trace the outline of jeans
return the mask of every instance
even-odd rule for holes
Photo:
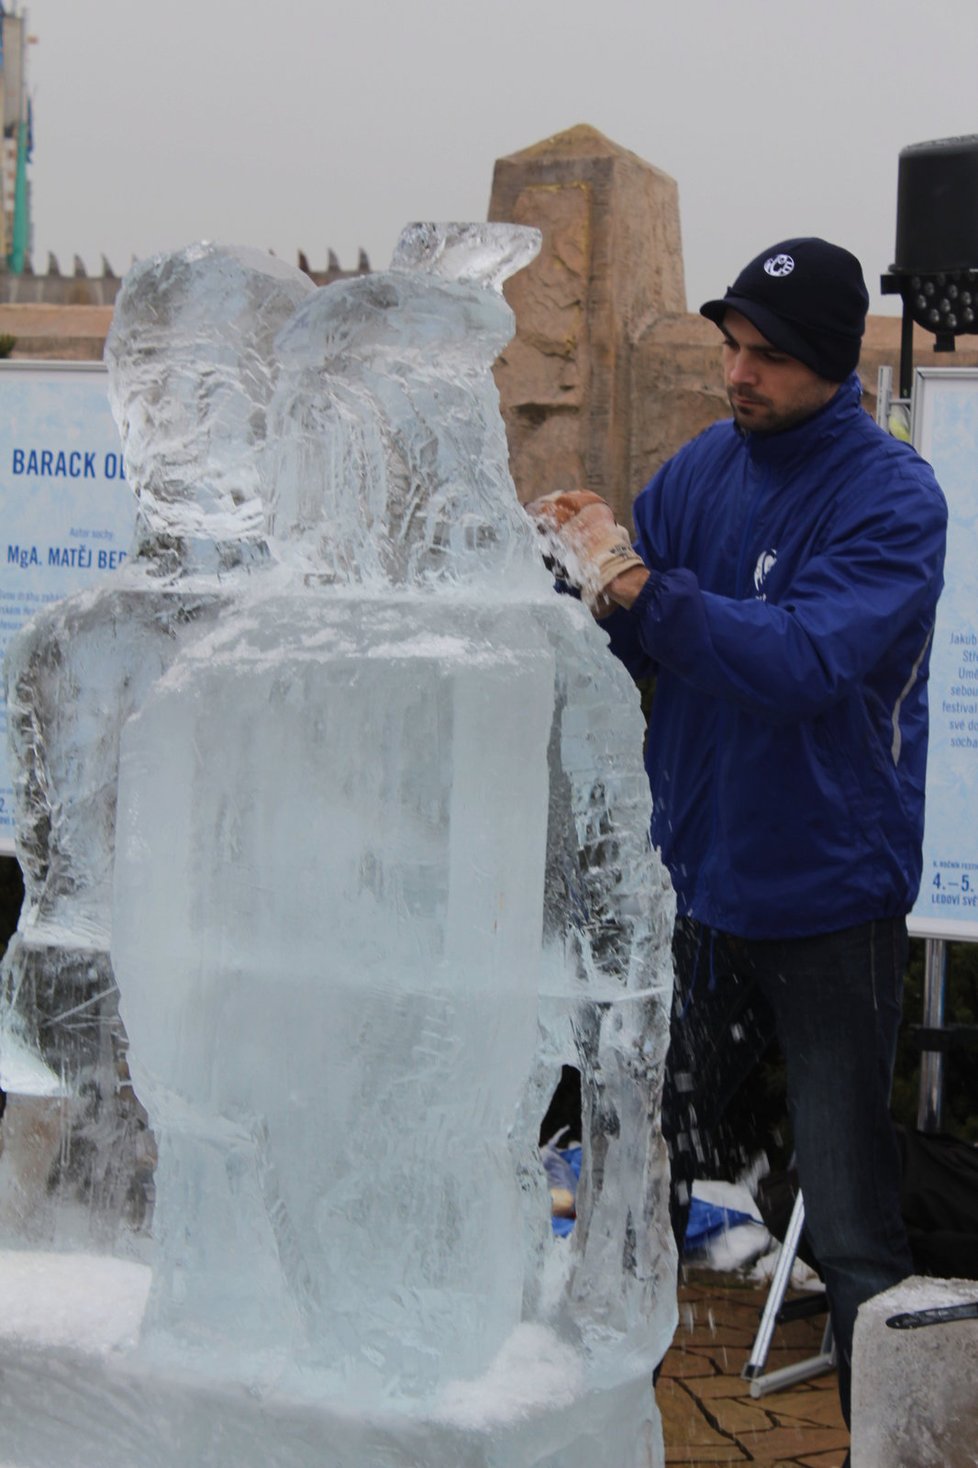
[[[679,1188],[715,1157],[725,1098],[746,1073],[773,1024],[785,1056],[788,1104],[798,1173],[805,1202],[806,1230],[827,1293],[838,1354],[840,1397],[848,1423],[853,1325],[860,1304],[913,1272],[900,1206],[901,1162],[888,1108],[908,943],[904,918],[875,921],[833,933],[792,940],[746,940],[710,932],[685,919],[678,925],[675,945],[678,1007],[673,1023],[675,1053],[670,1063],[662,1118]]]

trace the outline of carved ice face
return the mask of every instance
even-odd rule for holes
[[[105,351],[110,373],[110,398],[123,441],[128,477],[148,526],[159,533],[222,540],[255,538],[262,533],[263,513],[260,454],[274,371],[273,343],[276,333],[315,286],[304,274],[256,251],[200,245],[142,262],[126,277]]]

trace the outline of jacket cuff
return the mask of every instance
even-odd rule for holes
[[[629,615],[642,618],[651,605],[658,597],[661,591],[662,579],[661,573],[650,569],[647,580],[632,605],[627,610]]]

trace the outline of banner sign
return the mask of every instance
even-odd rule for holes
[[[120,439],[107,401],[107,372],[101,363],[68,364],[0,361],[0,654],[5,655],[11,638],[40,608],[101,580],[124,564],[134,534],[135,504],[124,477]],[[7,755],[6,711],[0,699],[0,854],[14,854],[12,796]]]
[[[931,660],[929,693],[930,729],[922,884],[908,927],[916,937],[978,940],[978,369],[929,368],[916,370],[912,396],[912,437],[915,448],[932,465],[949,504],[949,524],[944,593],[939,601]]]

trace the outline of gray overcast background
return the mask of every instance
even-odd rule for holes
[[[482,219],[486,215],[494,160],[577,123],[588,122],[678,180],[690,306],[723,288],[749,256],[784,236],[816,232],[851,247],[863,261],[875,311],[897,309],[879,295],[879,274],[892,263],[898,151],[908,143],[978,131],[975,59],[978,49],[978,0],[520,0],[228,0],[28,0],[28,74],[34,101],[34,268],[44,270],[51,249],[67,273],[77,252],[95,274],[103,251],[118,272],[137,257],[204,238],[269,248],[294,264],[298,247],[321,269],[331,246],[350,269],[363,245],[375,270],[386,265],[401,225],[412,219]]]

